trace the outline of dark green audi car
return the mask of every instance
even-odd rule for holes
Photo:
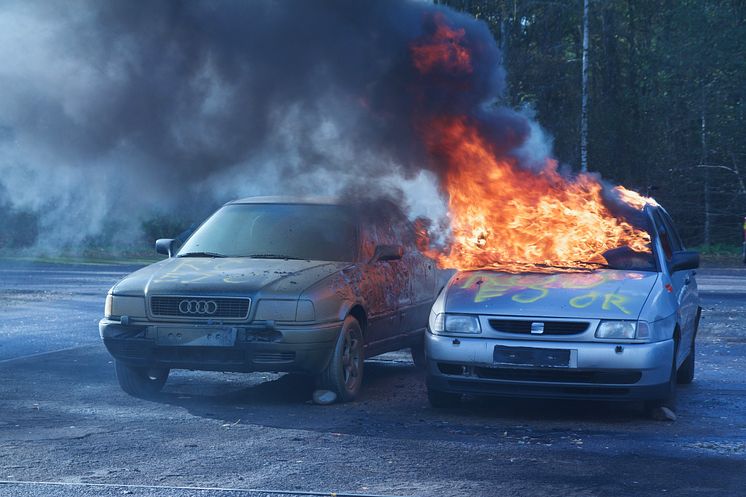
[[[176,240],[162,239],[156,242],[157,251],[169,257],[130,274],[112,288],[106,298],[105,316],[98,326],[104,344],[115,359],[117,377],[123,390],[135,396],[153,395],[163,387],[171,369],[247,372],[262,371],[307,373],[316,377],[318,388],[333,391],[342,402],[354,399],[361,388],[365,358],[410,346],[417,363],[423,358],[423,335],[438,287],[435,264],[416,250],[413,231],[404,218],[394,220],[373,208],[316,198],[256,197],[229,202],[205,221],[180,247]]]

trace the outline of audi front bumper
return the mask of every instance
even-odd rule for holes
[[[217,326],[164,323],[129,323],[125,325],[118,320],[102,319],[99,324],[100,335],[109,353],[117,360],[132,366],[138,367],[243,372],[261,371],[318,373],[327,366],[342,326],[341,322],[299,326],[287,325],[279,326],[272,322]],[[231,337],[231,344],[211,342],[212,338],[227,334]],[[187,335],[198,338],[181,344],[176,337]]]

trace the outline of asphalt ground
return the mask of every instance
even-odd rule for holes
[[[150,402],[129,397],[118,388],[111,359],[99,341],[97,327],[106,290],[133,267],[92,265],[56,265],[0,262],[0,496],[235,496],[318,495],[459,496],[746,495],[746,269],[700,269],[698,276],[704,311],[697,346],[697,374],[694,384],[680,388],[676,422],[651,421],[637,403],[469,398],[459,408],[438,410],[428,407],[422,374],[414,368],[406,351],[366,361],[364,392],[357,402],[322,407],[309,403],[313,383],[301,376],[276,374],[234,374],[174,371],[161,396]]]

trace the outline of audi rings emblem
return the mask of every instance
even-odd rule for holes
[[[185,314],[212,315],[216,313],[218,306],[216,302],[211,300],[182,300],[179,304],[179,309],[180,313]]]

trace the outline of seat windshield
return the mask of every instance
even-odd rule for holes
[[[177,255],[181,257],[191,256],[242,257],[336,261],[354,261],[356,257],[357,238],[355,224],[352,218],[341,206],[302,204],[232,204],[223,207],[210,217],[184,244]]]
[[[603,256],[606,261],[609,268],[614,269],[643,271],[656,271],[656,266],[653,252],[637,252],[626,246],[621,247],[604,252]]]

